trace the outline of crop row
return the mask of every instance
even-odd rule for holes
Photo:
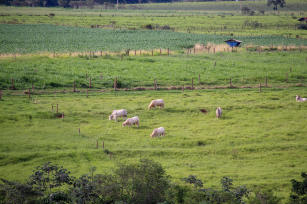
[[[191,34],[166,31],[131,30],[117,30],[95,29],[62,26],[46,25],[8,25],[2,24],[0,27],[0,40],[1,42],[0,53],[25,53],[48,52],[69,52],[92,51],[117,51],[129,49],[136,50],[146,50],[158,48],[169,48],[173,50],[179,50],[192,47],[196,43],[208,44],[209,42],[217,44],[222,44],[227,39],[236,36],[207,35],[203,34]],[[302,39],[297,39],[274,36],[243,36],[238,38],[246,44],[263,45],[307,45],[307,41]]]

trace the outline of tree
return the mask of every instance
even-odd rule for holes
[[[301,176],[303,179],[303,181],[301,182],[294,179],[291,180],[292,186],[292,192],[290,196],[290,204],[303,204],[307,203],[307,174],[303,172],[302,174],[301,172]]]
[[[268,7],[269,6],[273,5],[273,10],[277,10],[279,5],[282,9],[284,7],[286,3],[285,0],[268,0],[267,3]]]
[[[164,170],[160,164],[150,160],[142,159],[139,164],[120,165],[118,169],[114,172],[117,178],[117,181],[120,185],[121,192],[120,193],[122,200],[128,203],[148,204],[152,204],[157,203],[164,201],[166,194],[166,192],[169,187],[169,178]]]

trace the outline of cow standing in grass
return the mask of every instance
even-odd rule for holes
[[[157,107],[158,106],[160,108],[164,108],[164,100],[162,99],[155,99],[157,100],[152,100],[148,107],[149,111],[151,108]]]
[[[222,111],[221,107],[218,107],[216,110],[216,117],[219,118],[222,116]]]
[[[299,102],[303,102],[307,101],[307,98],[302,98],[298,95],[296,95],[296,101]]]
[[[154,129],[151,135],[150,136],[151,138],[161,136],[165,136],[165,129],[163,127],[159,127],[159,128]]]
[[[125,126],[129,126],[129,127],[133,125],[137,125],[138,128],[139,126],[139,117],[138,116],[134,116],[136,117],[129,118],[124,122],[122,124],[123,128]]]
[[[117,123],[117,118],[120,117],[124,118],[125,117],[126,119],[127,115],[127,110],[123,109],[119,109],[121,110],[113,110],[111,115],[109,116],[109,120],[115,120]]]

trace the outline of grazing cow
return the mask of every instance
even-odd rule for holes
[[[148,107],[148,109],[150,109],[154,107],[159,106],[160,108],[164,108],[164,100],[162,99],[155,99],[157,100],[152,100]]]
[[[139,126],[139,117],[137,116],[133,116],[135,117],[129,118],[124,122],[122,124],[123,127],[127,125],[128,126],[130,127],[132,125],[137,125],[138,128]]]
[[[222,116],[222,111],[221,107],[218,107],[216,110],[216,117],[219,118]]]
[[[307,98],[302,98],[298,95],[296,95],[296,101],[299,102],[303,102],[307,101]]]
[[[127,117],[127,110],[123,109],[119,109],[121,110],[113,110],[111,115],[109,116],[109,120],[113,120],[117,121],[117,118],[120,117]]]
[[[163,135],[161,136],[165,136],[165,129],[163,127],[159,127],[159,128],[154,129],[151,135],[150,136],[151,138],[155,137]]]

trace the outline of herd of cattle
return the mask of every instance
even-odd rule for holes
[[[123,118],[128,118],[124,121],[122,124],[123,128],[124,126],[128,126],[137,125],[135,126],[139,127],[139,117],[137,116],[130,118],[127,117],[128,113],[126,109],[121,109],[119,110],[113,110],[111,115],[109,116],[109,120],[113,120],[117,121],[117,118],[121,117]],[[155,99],[157,100],[152,100],[150,104],[148,105],[148,109],[155,108],[155,107],[164,108],[164,100],[162,99]],[[165,131],[164,127],[160,127],[154,129],[150,136],[151,138],[161,136],[165,136]],[[222,116],[222,111],[221,107],[218,107],[216,110],[216,117],[219,118]]]
[[[109,116],[109,120],[113,120],[117,121],[117,118],[122,117],[122,118],[127,118],[127,119],[122,123],[123,128],[124,126],[128,126],[137,125],[135,126],[139,127],[139,117],[137,116],[131,117],[133,118],[128,118],[127,117],[127,113],[128,114],[126,109],[122,109],[118,110],[113,110],[112,114]],[[155,107],[164,108],[164,100],[162,99],[155,99],[157,100],[152,100],[150,104],[148,105],[148,109],[155,108]],[[151,138],[161,136],[165,136],[165,131],[164,127],[160,127],[154,129],[150,136]],[[216,117],[219,118],[222,116],[222,111],[221,107],[218,107],[216,110]],[[303,102],[307,101],[307,98],[303,98],[298,95],[296,95],[296,101],[299,102]]]

